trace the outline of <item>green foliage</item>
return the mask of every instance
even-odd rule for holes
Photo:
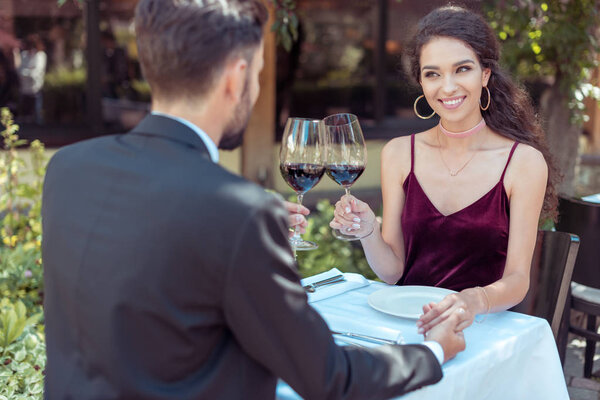
[[[28,317],[25,305],[21,301],[12,302],[5,298],[0,301],[0,399],[41,399],[43,395],[43,386],[45,362],[46,362],[45,345],[42,334],[36,330],[36,325],[43,315],[39,313]]]
[[[41,305],[42,299],[40,294],[43,286],[43,272],[42,268],[39,248],[31,242],[23,244],[19,243],[14,247],[0,247],[0,298],[3,298],[23,301],[30,313],[36,313],[41,311]]]
[[[48,72],[45,76],[44,86],[42,90],[43,95],[44,117],[46,121],[51,122],[69,123],[83,120],[84,116],[84,96],[86,80],[86,73],[85,68],[72,69],[61,67]]]
[[[19,139],[17,132],[20,127],[15,124],[8,109],[4,108],[0,110],[0,124],[5,128],[0,134],[3,140],[4,151],[0,156],[0,211],[3,215],[1,221],[0,235],[4,246],[15,247],[17,243],[30,244],[39,249],[41,237],[41,199],[46,160],[44,152],[44,145],[38,140],[33,141],[29,147],[30,159],[28,166],[18,148],[26,144],[25,140]],[[28,182],[23,178],[27,174]]]
[[[597,29],[599,25],[599,11],[595,0],[521,0],[513,2],[507,2],[503,0],[486,1],[484,9],[491,26],[497,33],[502,44],[503,54],[503,61],[510,70],[522,79],[536,79],[542,76],[548,76],[553,78],[567,98],[572,112],[573,122],[580,123],[586,120],[583,100],[587,95],[600,101],[600,89],[589,83],[590,71],[597,66],[596,52],[600,50]]]
[[[44,90],[60,89],[66,87],[84,88],[86,81],[86,72],[85,68],[72,69],[64,67],[58,67],[46,73],[44,81]]]
[[[310,214],[308,218],[308,225],[307,230],[303,237],[306,240],[313,241],[319,245],[318,250],[308,251],[301,251],[297,252],[297,258],[300,274],[305,277],[313,275],[330,269],[335,267],[344,272],[354,272],[359,273],[369,279],[377,278],[369,266],[365,257],[363,251],[358,242],[349,242],[338,240],[333,235],[328,223],[333,219],[334,213],[334,206],[326,199],[318,202],[317,207],[317,211]]]
[[[277,44],[282,45],[288,52],[291,50],[293,42],[298,39],[298,33],[299,21],[295,12],[296,4],[295,0],[270,0],[275,8],[275,20],[271,27],[271,31],[275,32]]]
[[[41,255],[41,199],[46,160],[42,143],[34,140],[29,147],[29,162],[25,162],[21,148],[27,143],[18,137],[18,128],[7,108],[2,108],[0,112],[0,122],[4,129],[1,133],[4,151],[0,155],[0,239],[0,313],[0,399],[41,399],[43,395],[43,372],[45,365],[45,343],[43,335],[43,325],[37,325],[42,317],[41,294],[43,285]]]
[[[131,86],[136,95],[136,100],[138,101],[151,102],[151,89],[149,84],[144,80],[131,80]]]

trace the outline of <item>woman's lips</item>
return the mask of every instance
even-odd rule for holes
[[[463,96],[461,97],[457,97],[442,99],[439,100],[443,107],[447,109],[454,109],[459,107],[464,101],[466,97],[467,96]]]

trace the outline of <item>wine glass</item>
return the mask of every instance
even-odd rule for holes
[[[285,127],[282,139],[280,153],[280,170],[284,179],[297,194],[298,204],[302,204],[304,194],[318,183],[322,177],[325,170],[322,158],[322,147],[319,128],[320,121],[306,118],[288,118]],[[294,250],[313,250],[319,247],[316,243],[303,240],[298,232],[300,228],[296,227],[294,235],[290,239],[290,244]]]
[[[345,189],[346,194],[350,195],[350,188],[353,184],[362,174],[366,168],[367,158],[367,152],[365,143],[361,128],[358,119],[355,115],[347,113],[342,113],[329,116],[323,119],[321,125],[325,146],[325,162],[327,175]],[[347,241],[358,240],[370,234],[371,232],[361,236],[353,235],[347,228],[343,228],[346,233],[334,228],[333,233],[336,238]]]

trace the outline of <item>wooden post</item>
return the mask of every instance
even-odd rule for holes
[[[101,68],[102,62],[102,51],[100,39],[100,19],[99,0],[86,0],[84,8],[85,22],[87,37],[86,48],[87,70],[86,95],[86,110],[87,122],[94,132],[99,132],[102,127],[102,120],[101,87],[102,72]]]
[[[385,67],[386,51],[387,29],[388,0],[378,0],[376,4],[375,29],[375,45],[374,52],[375,78],[374,98],[375,114],[374,116],[377,123],[381,123],[385,116],[386,96],[386,72]]]
[[[276,48],[275,34],[270,31],[274,16],[274,9],[269,5],[270,17],[265,27],[264,44],[264,67],[259,77],[260,81],[261,91],[252,113],[244,138],[242,150],[242,174],[245,178],[255,182],[267,188],[273,188],[274,176],[274,163],[273,152],[275,140],[275,124],[276,118],[275,114],[276,104]]]

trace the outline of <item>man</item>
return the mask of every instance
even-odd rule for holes
[[[152,113],[130,133],[82,142],[58,151],[49,164],[45,183],[43,207],[46,329],[48,358],[45,394],[48,399],[273,399],[277,377],[281,377],[305,398],[379,399],[398,395],[441,379],[440,361],[426,345],[388,346],[372,349],[336,346],[323,320],[308,304],[299,280],[287,238],[287,214],[280,199],[216,165],[217,146],[227,150],[240,144],[243,131],[259,91],[258,74],[262,66],[262,28],[267,15],[264,6],[255,0],[140,0],[135,18],[141,67],[153,91]],[[447,360],[465,347],[462,335],[454,332],[458,320],[454,316],[430,332],[428,345]]]

